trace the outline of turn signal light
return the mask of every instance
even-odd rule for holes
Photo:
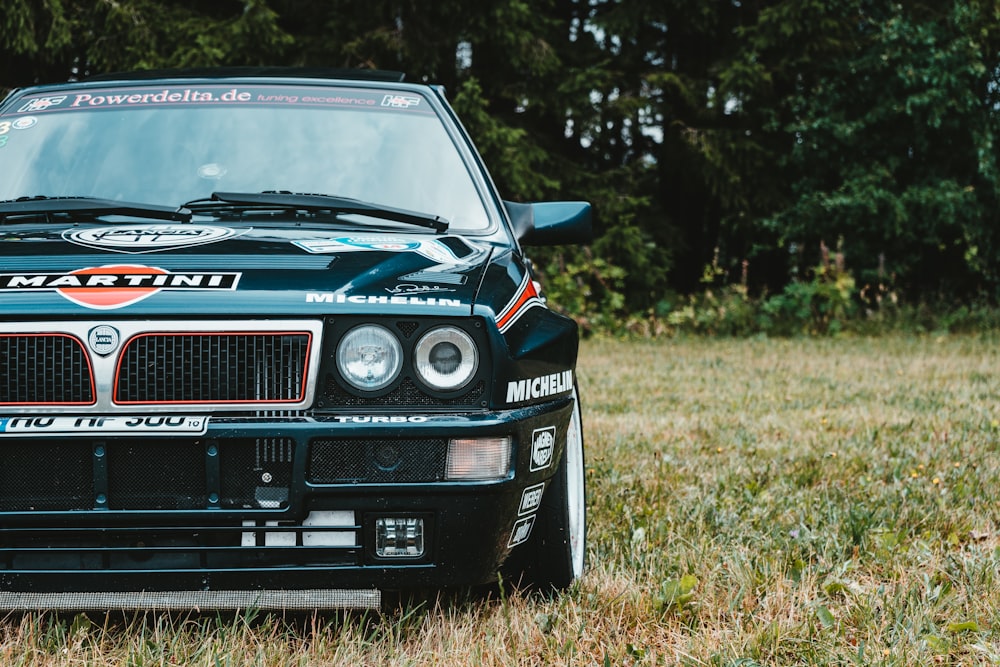
[[[511,442],[509,437],[454,439],[449,441],[446,466],[445,479],[449,481],[475,481],[498,480],[506,478],[509,474],[511,454]]]

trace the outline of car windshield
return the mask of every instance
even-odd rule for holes
[[[278,191],[332,195],[438,216],[450,221],[452,230],[485,230],[490,222],[468,165],[429,101],[418,92],[323,86],[284,86],[257,83],[235,87],[231,84],[137,86],[39,93],[19,98],[0,118],[0,200],[39,196],[95,197],[176,207],[219,191],[248,192]]]

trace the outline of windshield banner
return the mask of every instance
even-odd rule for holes
[[[42,95],[25,98],[11,115],[32,114],[83,109],[104,109],[138,107],[202,106],[291,106],[337,108],[363,108],[376,110],[419,111],[426,107],[424,99],[417,93],[388,93],[384,90],[372,90],[322,87],[256,86],[238,87],[209,84],[195,88],[189,85],[181,87],[140,87],[76,90],[71,93],[56,95]]]

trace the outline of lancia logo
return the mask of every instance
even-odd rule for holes
[[[181,224],[149,224],[123,225],[67,230],[62,234],[65,239],[77,244],[107,251],[133,254],[150,253],[208,244],[219,242],[246,233],[245,229],[239,230],[211,225]]]
[[[101,325],[94,328],[89,332],[88,341],[90,347],[97,355],[106,356],[117,350],[120,341],[120,337],[119,333],[115,328],[108,325]]]

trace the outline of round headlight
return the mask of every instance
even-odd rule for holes
[[[337,366],[343,378],[355,388],[367,391],[375,391],[383,388],[395,380],[401,369],[403,356],[401,346],[397,338],[388,330],[381,326],[366,325],[353,328],[341,340],[337,349]]]
[[[478,366],[478,356],[476,347],[471,337],[460,329],[445,326],[433,329],[425,334],[415,345],[415,368],[421,380],[432,389],[443,391],[456,390],[466,385],[475,374]]]

